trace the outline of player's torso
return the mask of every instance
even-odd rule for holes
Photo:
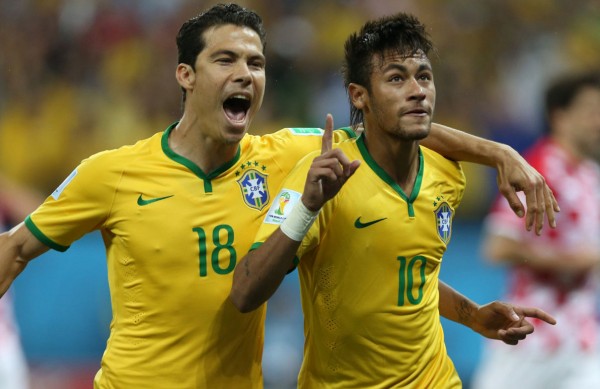
[[[438,314],[438,277],[442,256],[450,239],[454,209],[459,200],[455,182],[436,169],[436,164],[426,155],[413,193],[406,194],[371,160],[362,160],[362,165],[342,189],[331,206],[324,206],[322,218],[326,219],[326,232],[321,231],[319,251],[316,256],[309,253],[303,257],[299,268],[303,291],[303,303],[310,329],[305,370],[317,371],[336,380],[341,379],[361,385],[372,384],[371,377],[380,377],[383,387],[403,386],[419,381],[408,375],[403,376],[398,372],[410,368],[418,370],[438,364],[450,370],[448,376],[453,376],[453,368],[449,369]],[[365,158],[356,148],[349,145],[343,148],[351,160]],[[363,355],[360,359],[348,358],[354,354]]]
[[[276,143],[260,141],[255,137],[246,137],[242,142],[238,156],[212,174],[199,173],[189,161],[170,154],[131,160],[124,172],[114,199],[113,210],[102,231],[107,244],[109,276],[114,314],[111,335],[103,361],[103,375],[110,376],[111,370],[120,377],[127,376],[128,368],[146,376],[149,371],[155,373],[152,384],[162,388],[177,382],[180,387],[253,387],[261,384],[260,372],[265,308],[246,314],[240,314],[228,300],[234,267],[248,250],[268,205],[286,173],[300,156],[292,150],[284,154]],[[149,377],[138,377],[145,383]]]
[[[109,277],[113,310],[111,334],[103,360],[103,376],[121,384],[163,386],[177,384],[183,388],[209,387],[224,384],[252,387],[260,383],[260,357],[263,333],[264,308],[243,316],[227,301],[234,267],[247,250],[253,235],[253,226],[260,221],[261,207],[256,201],[248,202],[242,193],[242,165],[258,156],[250,153],[241,153],[237,161],[214,178],[200,177],[185,164],[165,157],[133,159],[127,166],[115,195],[111,214],[101,232],[107,244]],[[268,180],[263,170],[262,200],[268,201]]]

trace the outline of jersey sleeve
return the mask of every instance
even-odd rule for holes
[[[111,169],[106,160],[106,153],[101,153],[84,160],[44,202],[41,206],[25,219],[25,224],[38,240],[54,250],[65,251],[75,241],[85,234],[101,227],[108,217],[121,174],[120,170]]]

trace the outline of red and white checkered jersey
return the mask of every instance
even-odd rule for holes
[[[525,229],[524,220],[516,217],[504,199],[498,198],[486,222],[487,233],[513,238],[525,244],[549,250],[573,251],[585,245],[600,245],[600,167],[591,161],[582,161],[575,158],[555,142],[547,138],[541,140],[532,147],[526,155],[528,162],[542,174],[553,191],[561,209],[557,216],[557,229],[544,228],[540,237]],[[513,266],[509,272],[510,280],[507,299],[514,303],[542,308],[556,317],[560,326],[536,326],[536,334],[523,343],[523,347],[535,347],[550,351],[559,347],[574,347],[580,349],[590,349],[595,347],[598,333],[597,316],[598,281],[592,273],[576,277],[534,271],[526,266]]]

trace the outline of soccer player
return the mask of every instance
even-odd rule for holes
[[[600,388],[600,359],[598,318],[599,296],[598,269],[600,265],[600,168],[596,162],[600,160],[600,72],[565,74],[549,84],[545,97],[547,132],[527,153],[527,160],[545,175],[561,203],[558,228],[535,238],[520,231],[521,223],[501,201],[497,201],[486,221],[486,232],[483,246],[487,256],[492,262],[508,266],[509,272],[507,298],[519,304],[533,304],[552,312],[560,322],[561,328],[542,327],[532,339],[515,349],[489,344],[485,349],[480,367],[474,376],[474,387],[480,389],[504,388],[517,382],[524,387],[537,388]]]
[[[246,134],[251,122],[261,105],[265,86],[265,34],[260,17],[253,12],[233,4],[215,6],[184,23],[177,36],[178,60],[176,79],[183,92],[184,105],[182,118],[162,132],[133,145],[99,153],[83,161],[26,221],[0,236],[0,296],[30,261],[49,249],[64,251],[76,240],[93,230],[100,230],[105,244],[113,315],[110,335],[94,385],[98,388],[262,388],[261,364],[265,308],[241,315],[228,299],[234,269],[241,256],[249,250],[256,230],[269,207],[283,179],[301,157],[321,146],[322,130],[290,128],[260,137]],[[515,190],[527,192],[527,227],[541,230],[544,214],[553,225],[555,200],[543,179],[511,148],[442,127],[436,127],[430,137],[431,145],[452,159],[466,159],[496,167],[501,188],[516,212],[524,212]],[[335,132],[335,142],[354,136],[353,130],[348,129]]]
[[[365,131],[359,138],[346,141],[333,148],[331,142],[332,118],[328,116],[321,152],[311,153],[300,162],[286,179],[278,197],[290,198],[284,212],[278,212],[278,202],[272,205],[258,233],[256,242],[235,271],[231,299],[241,311],[251,311],[268,299],[297,258],[305,329],[304,358],[298,381],[300,388],[437,388],[460,387],[461,381],[446,351],[439,312],[452,319],[464,314],[462,304],[453,304],[447,286],[437,283],[443,254],[451,238],[453,215],[463,196],[465,181],[460,165],[418,144],[430,131],[436,95],[431,64],[427,56],[432,46],[423,26],[415,17],[400,13],[367,23],[346,41],[344,74],[354,122],[364,121]],[[554,323],[553,319],[539,309],[525,308],[517,321],[529,316]]]

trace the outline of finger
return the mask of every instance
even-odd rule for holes
[[[501,187],[499,183],[499,188],[502,194],[506,199],[509,205],[513,211],[518,217],[522,218],[525,214],[525,210],[523,205],[516,192],[516,190],[513,186],[507,185]],[[528,199],[527,192],[524,193]]]
[[[322,139],[322,145],[321,154],[323,154],[332,149],[333,127],[333,118],[331,114],[327,114],[326,119],[325,127]]]
[[[511,335],[510,336],[506,330],[499,330],[497,334],[498,334],[498,339],[509,345],[517,345],[519,339],[514,339]]]
[[[546,208],[546,190],[541,188],[537,188],[536,193],[537,200],[536,204],[535,225],[535,231],[538,236],[540,235],[543,228],[544,218]]]
[[[505,330],[505,337],[515,340],[520,340],[525,339],[527,335],[534,333],[534,328],[533,324],[528,321],[524,320],[517,325],[520,327],[512,327]]]
[[[546,193],[545,198],[546,204],[545,206],[546,210],[546,214],[549,224],[552,228],[556,228],[556,219],[555,212],[559,212],[558,204],[555,198],[551,189],[546,185]]]
[[[552,202],[552,205],[554,212],[560,212],[560,208],[558,202],[555,197],[552,190],[549,187],[548,190],[549,190]]]
[[[504,302],[499,301],[495,301],[494,303],[493,301],[494,306],[494,310],[498,313],[502,314],[506,319],[516,323],[518,321],[522,318],[517,313],[513,307],[513,306]]]
[[[309,172],[310,180],[313,182],[317,182],[320,180],[332,181],[336,181],[340,178],[344,176],[344,172],[337,159],[333,158],[314,160]]]
[[[350,161],[349,159],[341,149],[335,148],[324,154],[320,157],[327,157],[328,161],[327,163],[334,163],[328,159],[336,160],[343,170],[343,176],[346,178],[350,177],[356,170],[360,164],[360,160]],[[325,161],[325,159],[322,160]]]
[[[529,189],[525,189],[524,191],[526,198],[527,209],[526,212],[526,227],[527,231],[531,231],[531,230],[534,225],[535,218],[537,214],[537,195],[535,186],[531,186]]]
[[[520,314],[526,317],[535,318],[543,321],[549,324],[554,325],[556,324],[556,320],[553,316],[538,308],[522,307],[518,309]]]
[[[346,178],[350,178],[356,171],[360,166],[361,163],[360,160],[355,160],[351,162],[348,168],[345,173],[346,177]]]

